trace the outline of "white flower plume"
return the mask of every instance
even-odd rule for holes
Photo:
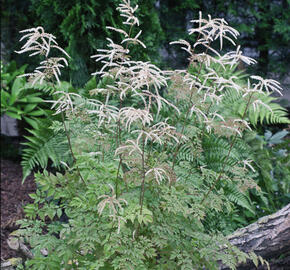
[[[67,111],[74,112],[74,99],[77,98],[81,99],[81,96],[75,93],[69,93],[62,91],[58,91],[53,94],[55,95],[59,95],[60,93],[60,97],[57,100],[53,101],[46,101],[52,103],[53,103],[51,109],[55,109],[57,111],[53,114],[59,114],[59,113]]]
[[[122,14],[119,14],[127,20],[122,24],[131,25],[129,26],[138,25],[139,27],[139,22],[138,18],[134,16],[135,11],[138,9],[138,5],[137,4],[134,8],[132,7],[131,6],[130,0],[122,0],[122,3],[120,3],[118,8],[116,9]]]
[[[265,89],[267,93],[270,93],[271,91],[279,93],[282,97],[281,89],[282,91],[282,87],[281,87],[279,82],[275,80],[271,79],[263,79],[262,77],[258,76],[249,76],[253,79],[258,81],[258,82],[257,86],[259,90],[261,90]]]
[[[234,43],[233,39],[237,39],[239,32],[233,28],[229,26],[227,22],[222,18],[218,18],[212,19],[210,15],[208,15],[208,20],[202,18],[202,12],[199,12],[199,18],[198,20],[194,20],[190,21],[193,23],[197,23],[199,27],[189,29],[189,35],[196,33],[200,34],[203,40],[212,41],[218,39],[220,40],[220,49],[222,49],[223,45],[223,40],[224,38],[228,40],[234,45],[235,45],[235,41]]]
[[[97,198],[99,199],[103,199],[98,205],[98,212],[101,216],[107,204],[109,208],[109,210],[111,215],[115,216],[118,212],[118,211],[123,209],[121,202],[123,202],[127,205],[128,204],[126,200],[121,198],[116,198],[116,195],[113,187],[110,183],[109,186],[112,192],[112,196],[106,195],[102,195]]]
[[[65,57],[52,57],[48,58],[50,51],[54,48],[61,52],[68,58],[71,58],[63,49],[58,46],[54,35],[47,33],[45,33],[43,27],[38,26],[40,27],[32,28],[20,31],[20,33],[28,33],[21,37],[20,41],[27,39],[26,43],[22,46],[20,51],[16,51],[16,53],[21,54],[27,52],[31,52],[29,56],[33,56],[38,54],[46,57],[46,60],[40,62],[40,66],[35,69],[33,73],[24,74],[18,77],[30,77],[29,79],[33,85],[38,81],[41,85],[44,80],[50,79],[54,77],[59,84],[60,84],[59,76],[61,75],[61,70],[59,69],[69,65]]]
[[[156,181],[159,186],[160,184],[161,183],[163,179],[167,178],[169,181],[170,179],[166,173],[164,169],[160,168],[153,168],[149,170],[145,173],[145,176],[148,176],[153,175],[153,176]]]
[[[120,118],[122,123],[125,123],[125,126],[128,131],[130,131],[130,130],[132,123],[139,121],[141,122],[144,127],[146,124],[150,124],[153,120],[153,118],[149,111],[141,109],[136,109],[132,107],[125,107],[121,109],[119,113],[119,118]]]

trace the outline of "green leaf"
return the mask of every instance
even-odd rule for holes
[[[42,99],[43,98],[33,96],[29,96],[26,98],[27,102],[32,103],[40,103],[45,101]]]
[[[13,112],[7,111],[6,114],[7,115],[10,117],[20,120],[21,120],[21,116],[18,114]]]
[[[34,200],[36,200],[37,196],[35,193],[31,193],[33,194],[29,194],[29,197]]]
[[[27,113],[32,111],[37,105],[38,104],[28,104],[24,106],[24,113]]]
[[[21,91],[21,90],[25,89],[23,87],[25,83],[25,79],[23,78],[16,78],[12,86],[11,94],[11,98],[9,104],[10,105],[12,105],[14,103],[18,96]]]
[[[35,129],[39,128],[38,127],[38,125],[37,121],[31,118],[24,116],[23,115],[24,120],[29,124]]]
[[[44,110],[40,109],[39,110],[35,110],[29,113],[30,116],[39,116],[46,115],[46,112]]]
[[[56,212],[56,213],[58,217],[59,218],[60,218],[62,214],[62,211],[59,207]]]
[[[85,88],[87,91],[94,89],[97,87],[96,80],[95,76],[93,77],[86,83]]]

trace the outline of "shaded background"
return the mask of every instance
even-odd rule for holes
[[[140,0],[137,14],[141,23],[140,27],[143,31],[141,40],[147,45],[146,51],[140,47],[133,53],[143,60],[150,59],[154,63],[164,67],[178,68],[185,65],[185,59],[179,49],[174,46],[169,46],[169,42],[181,38],[188,38],[186,31],[190,26],[190,20],[198,18],[198,11],[202,11],[205,17],[210,14],[214,17],[223,17],[235,28],[241,33],[238,42],[242,47],[245,54],[258,60],[258,64],[250,71],[282,81],[286,95],[290,98],[289,87],[289,64],[290,60],[289,51],[290,32],[289,19],[290,13],[289,0],[216,0]],[[5,62],[15,60],[20,65],[27,63],[27,55],[18,55],[12,52],[20,48],[19,39],[19,31],[25,29],[41,25],[49,32],[56,36],[60,46],[65,48],[72,57],[69,71],[63,79],[70,80],[74,86],[82,86],[90,79],[90,74],[96,70],[96,65],[90,56],[96,53],[96,48],[104,48],[106,44],[105,37],[113,35],[105,29],[106,25],[120,26],[120,18],[115,9],[119,5],[120,0],[24,0],[20,1],[14,0],[1,0],[2,4],[1,17],[1,57]],[[225,50],[230,49],[225,46]]]

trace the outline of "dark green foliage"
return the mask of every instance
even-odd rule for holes
[[[1,115],[5,114],[13,118],[20,120],[25,120],[28,124],[34,128],[37,128],[37,119],[44,116],[49,114],[44,103],[43,96],[41,92],[37,92],[31,88],[30,84],[26,83],[25,78],[20,78],[16,76],[23,75],[27,65],[22,66],[21,68],[17,69],[15,60],[10,63],[11,64],[3,65],[1,63]]]
[[[289,0],[280,0],[276,1],[266,0],[249,0],[245,5],[241,5],[241,1],[236,0],[232,1],[216,0],[214,1],[187,0],[183,1],[160,1],[160,9],[159,7],[162,28],[166,36],[166,42],[164,45],[169,51],[173,50],[168,45],[169,42],[178,38],[182,38],[185,34],[184,29],[189,20],[198,16],[200,9],[204,15],[210,14],[213,17],[225,18],[227,22],[239,31],[241,35],[239,42],[244,48],[247,47],[259,57],[259,66],[251,68],[265,75],[269,72],[274,72],[280,74],[283,78],[289,71],[289,50],[288,46],[290,34],[289,19],[290,9]],[[186,59],[180,53],[174,62],[179,61],[178,58]],[[179,62],[179,65],[185,65],[187,62]],[[173,63],[168,63],[170,67]]]
[[[143,32],[143,40],[147,46],[146,53],[141,47],[133,53],[145,59],[151,58],[154,63],[162,61],[157,51],[164,46],[171,56],[177,53],[168,43],[174,40],[182,38],[186,35],[184,30],[188,25],[189,20],[197,17],[198,11],[202,11],[204,15],[210,14],[214,17],[223,17],[242,34],[240,44],[253,50],[258,54],[260,64],[258,69],[261,73],[274,72],[282,76],[288,73],[289,59],[289,0],[272,1],[258,0],[247,1],[247,5],[241,5],[239,1],[228,1],[220,0],[216,1],[186,0],[182,1],[170,0],[158,2],[152,0],[148,1],[137,1],[140,7],[138,12]],[[95,53],[97,48],[104,48],[106,43],[102,36],[106,35],[113,36],[105,27],[107,25],[120,26],[120,21],[115,10],[120,1],[116,0],[100,1],[101,0],[85,1],[76,0],[72,1],[32,0],[23,1],[4,1],[4,6],[1,12],[2,31],[1,35],[8,55],[6,60],[10,58],[15,59],[22,65],[24,59],[12,53],[19,36],[17,32],[29,26],[42,25],[49,32],[53,32],[57,37],[61,46],[66,47],[72,58],[69,74],[65,78],[72,80],[74,85],[83,86],[89,78],[90,73],[95,72],[95,65],[89,57]],[[162,65],[179,67],[186,65],[186,53],[178,53],[178,57],[173,57],[173,60],[163,59]]]
[[[260,205],[256,210],[258,215],[262,216],[276,211],[285,205],[289,200],[290,188],[289,167],[289,154],[287,154],[289,150],[289,137],[287,138],[288,131],[283,130],[274,134],[267,130],[264,135],[259,135],[255,133],[247,135],[245,139],[249,144],[253,151],[259,174],[257,177],[258,184],[261,188],[263,192],[260,196],[255,193],[251,194],[251,199],[254,204]]]
[[[272,1],[261,1],[263,0],[255,1],[251,0],[245,5],[240,5],[240,1],[229,1],[228,6],[228,15],[231,16],[232,14],[235,19],[230,22],[240,30],[240,32],[246,33],[245,37],[242,41],[242,45],[245,46],[257,49],[259,53],[260,63],[259,68],[262,73],[267,74],[267,72],[275,72],[286,75],[288,71],[289,61],[288,47],[290,26],[289,25],[289,2],[288,0]],[[240,23],[239,19],[244,21]]]
[[[31,0],[31,10],[35,10],[36,16],[35,24],[43,25],[46,31],[54,33],[62,47],[66,47],[71,57],[69,76],[74,86],[82,86],[90,79],[90,74],[96,70],[96,65],[90,56],[96,53],[97,48],[104,48],[108,42],[102,37],[106,36],[113,37],[118,37],[118,33],[113,35],[110,31],[106,29],[107,24],[117,27],[122,24],[115,10],[120,1],[116,0],[100,1],[101,0],[83,1],[79,0],[67,1],[59,1],[49,0],[45,1],[35,0]],[[155,52],[162,37],[162,31],[160,27],[158,15],[154,5],[155,1],[151,0],[139,3],[140,25],[144,39],[143,40],[147,46],[146,52],[141,46],[137,50],[133,48],[133,54],[141,59],[148,60],[150,56],[155,62],[159,62],[159,55]]]

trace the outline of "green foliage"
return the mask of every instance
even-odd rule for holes
[[[1,65],[1,115],[5,114],[13,118],[20,120],[25,120],[28,124],[34,128],[37,128],[37,118],[48,114],[44,109],[45,107],[42,105],[44,101],[40,96],[43,95],[39,92],[36,92],[30,88],[29,84],[27,84],[24,78],[16,77],[23,74],[27,65],[22,66],[21,68],[17,69],[16,64],[13,60],[10,64],[6,65]]]
[[[219,19],[200,19],[198,27],[189,29],[190,33],[201,33],[193,45],[185,40],[176,41],[190,56],[189,70],[163,71],[150,62],[133,61],[129,53],[133,45],[145,47],[136,31],[139,22],[135,14],[136,9],[124,0],[118,9],[124,19],[124,27],[120,29],[113,26],[107,29],[125,36],[119,44],[111,40],[107,50],[101,48],[94,57],[104,65],[95,75],[100,77],[98,82],[93,78],[84,88],[77,91],[68,83],[60,82],[57,75],[62,67],[58,62],[61,58],[50,57],[52,47],[45,39],[53,39],[41,28],[28,29],[27,41],[22,52],[28,52],[32,49],[47,58],[36,70],[43,69],[43,73],[25,74],[31,79],[40,78],[53,84],[54,76],[59,85],[53,87],[52,106],[63,121],[49,122],[49,133],[39,130],[30,131],[34,137],[29,137],[26,164],[28,170],[37,164],[44,172],[36,174],[37,192],[30,195],[34,202],[25,206],[26,219],[19,222],[21,226],[17,233],[21,240],[29,243],[34,256],[23,264],[30,269],[98,269],[103,270],[126,269],[218,269],[221,263],[233,269],[248,259],[265,264],[264,260],[252,253],[248,254],[231,245],[222,233],[229,233],[257,213],[257,201],[264,198],[265,190],[261,191],[256,181],[265,176],[258,170],[260,162],[251,146],[251,138],[245,138],[260,121],[286,121],[280,107],[273,107],[265,91],[280,91],[278,82],[253,76],[245,82],[243,73],[234,71],[239,59],[251,65],[255,60],[241,55],[239,51],[221,56],[213,48],[209,48],[209,41],[219,40],[221,52],[223,36],[232,41],[238,33]],[[272,144],[279,143],[286,133],[282,132],[273,136],[266,133],[266,139]],[[45,170],[50,158],[56,167],[62,164],[61,173],[50,173]],[[194,48],[200,44],[206,47],[203,53],[195,52]],[[271,110],[272,116],[260,109],[261,105]],[[249,112],[253,106],[256,115],[252,121]],[[82,8],[77,5],[72,13],[78,15]],[[35,42],[42,37],[42,46]]]
[[[72,58],[70,65],[69,77],[73,85],[79,87],[84,85],[90,79],[90,73],[95,72],[95,66],[92,61],[89,61],[91,55],[95,54],[97,48],[104,47],[107,42],[103,37],[109,35],[111,39],[119,34],[111,34],[106,28],[107,24],[116,27],[122,24],[115,10],[120,1],[114,0],[103,1],[101,0],[85,1],[78,0],[57,2],[52,0],[43,1],[35,0],[31,0],[31,4],[30,9],[36,12],[35,24],[43,25],[48,32],[53,32],[59,40],[59,44],[63,47],[67,47],[68,52]],[[157,10],[154,8],[155,0],[144,1],[139,3],[140,24],[148,50],[140,48],[137,50],[133,48],[133,54],[142,59],[148,60],[150,56],[155,62],[159,62],[159,54],[156,53],[156,49],[162,37],[162,32],[160,25]]]
[[[289,166],[289,137],[287,138],[288,131],[283,130],[274,134],[268,130],[263,136],[254,133],[245,137],[245,139],[249,144],[253,150],[254,156],[259,173],[257,177],[257,182],[263,192],[262,194],[251,193],[251,199],[256,206],[257,204],[256,215],[261,216],[275,212],[286,204],[289,200],[290,189]],[[250,218],[253,219],[254,215]]]
[[[68,147],[64,131],[54,131],[50,128],[52,121],[48,119],[46,120],[42,120],[38,122],[37,128],[31,129],[27,129],[31,136],[24,136],[27,141],[21,144],[25,146],[22,151],[22,161],[21,163],[23,171],[23,181],[30,175],[31,171],[35,168],[47,168],[49,159],[52,161],[53,167],[60,168],[62,162],[69,162],[70,158],[68,154]]]
[[[35,258],[25,264],[32,269],[55,267],[78,267],[78,269],[143,269],[171,269],[183,269],[195,266],[216,269],[218,260],[222,260],[225,264],[234,266],[237,261],[246,259],[245,254],[240,253],[220,236],[214,234],[210,235],[206,234],[200,221],[204,215],[204,209],[200,208],[198,190],[191,187],[185,182],[181,182],[175,187],[170,188],[165,184],[155,187],[147,191],[145,195],[145,204],[141,215],[137,197],[138,189],[131,185],[128,191],[123,191],[122,198],[126,199],[126,204],[120,200],[120,206],[116,214],[111,212],[109,203],[105,205],[104,210],[100,213],[103,201],[102,194],[114,195],[114,190],[110,191],[107,185],[114,183],[118,165],[107,161],[103,162],[95,160],[93,165],[86,157],[86,167],[80,170],[83,175],[87,175],[86,184],[80,181],[78,174],[71,172],[53,175],[46,172],[42,174],[36,174],[36,181],[39,188],[36,193],[29,196],[34,199],[34,203],[26,206],[25,211],[28,219],[21,221],[21,228],[16,234],[25,238],[32,246]],[[68,222],[62,222],[58,219],[65,215]],[[43,257],[41,252],[45,249],[48,253],[47,257]],[[227,245],[226,250],[220,251],[221,244]],[[47,233],[42,233],[42,228],[46,228]],[[82,254],[77,254],[80,249]],[[233,251],[235,256],[230,255]]]
[[[287,110],[282,107],[282,106],[275,102],[277,99],[265,93],[259,94],[261,93],[256,93],[252,96],[252,100],[261,100],[263,104],[257,108],[253,106],[250,107],[247,113],[247,116],[250,122],[253,126],[257,126],[258,123],[263,125],[278,124],[289,124],[290,121],[287,115],[288,114]],[[223,100],[225,110],[229,110],[237,116],[242,114],[247,105],[247,101],[233,89],[226,91],[225,96],[227,97]]]

